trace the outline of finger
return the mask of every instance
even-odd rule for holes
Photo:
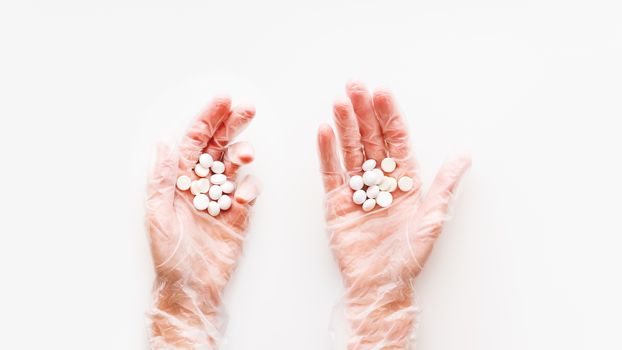
[[[183,161],[180,165],[182,170],[187,170],[193,167],[197,161],[202,151],[207,145],[221,123],[230,114],[231,98],[222,96],[224,97],[215,97],[199,116],[191,126],[183,140],[180,146],[180,155]]]
[[[176,189],[176,183],[178,168],[178,161],[176,153],[168,146],[163,144],[159,144],[157,150],[156,163],[149,181],[148,186],[147,211],[152,213],[161,208],[167,206],[172,206]]]
[[[471,165],[471,157],[464,155],[454,158],[443,165],[436,176],[422,204],[421,210],[423,226],[420,232],[422,237],[431,237],[435,239],[440,233],[449,208],[449,204],[462,176]]]
[[[224,174],[229,178],[235,178],[235,177],[240,166],[250,163],[254,160],[254,149],[250,143],[243,141],[232,144],[226,149],[223,161],[225,165],[225,170]]]
[[[361,136],[361,142],[365,152],[365,159],[375,159],[378,163],[386,157],[386,153],[384,141],[380,126],[374,112],[372,98],[369,92],[363,83],[359,82],[352,82],[347,85],[346,90],[349,97],[352,103],[353,108],[356,115]]]
[[[361,138],[356,117],[352,108],[350,101],[346,100],[340,100],[335,102],[333,108],[335,124],[338,134],[341,147],[345,170],[351,173],[358,172],[361,170],[361,166],[364,161],[363,149],[361,142]]]
[[[389,91],[381,89],[374,92],[373,99],[374,108],[382,131],[387,149],[390,157],[400,160],[408,158],[409,152],[408,128],[405,119],[401,114],[393,96]]]
[[[340,164],[336,148],[336,142],[333,130],[328,124],[323,124],[319,126],[318,135],[318,143],[320,163],[320,167],[326,193],[344,184],[343,171]]]
[[[255,108],[250,105],[242,105],[234,108],[230,114],[216,131],[208,144],[206,151],[216,160],[221,159],[228,144],[239,134],[243,131],[253,118],[255,115]]]
[[[234,195],[235,201],[240,204],[246,204],[253,203],[260,193],[260,187],[257,180],[253,176],[247,175],[242,180],[238,185]]]

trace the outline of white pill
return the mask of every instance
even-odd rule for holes
[[[384,191],[388,191],[389,187],[390,189],[390,184],[391,182],[387,176],[384,176],[383,179],[379,185],[380,190]]]
[[[353,194],[353,202],[358,205],[360,205],[364,203],[367,198],[367,195],[365,191],[361,189],[356,191]]]
[[[213,200],[218,200],[222,195],[222,190],[220,186],[216,185],[212,185],[209,189],[209,197]]]
[[[209,168],[205,168],[199,164],[196,164],[194,168],[194,172],[195,172],[197,176],[201,177],[205,177],[209,175]]]
[[[200,155],[199,160],[200,165],[205,168],[208,169],[212,166],[213,162],[213,158],[210,154],[206,153],[204,153]]]
[[[191,183],[190,190],[193,195],[197,195],[201,193],[200,190],[200,184],[198,180],[193,180]]]
[[[218,200],[217,202],[221,210],[227,210],[231,207],[232,203],[231,197],[227,195],[222,195]]]
[[[221,186],[223,193],[229,194],[233,192],[235,189],[235,185],[234,183],[230,181],[226,181],[226,182],[221,185]]]
[[[368,188],[366,192],[367,197],[370,198],[375,199],[378,195],[380,191],[380,189],[378,185],[373,185],[369,187]]]
[[[214,201],[210,201],[207,207],[208,213],[213,216],[217,216],[220,212],[221,210],[219,205],[218,202]]]
[[[204,210],[208,208],[209,200],[209,198],[204,194],[198,194],[194,197],[193,202],[193,204],[196,209],[200,210]]]
[[[375,173],[375,181],[374,185],[377,185],[381,183],[384,177],[384,174],[381,169],[374,169],[371,171]]]
[[[364,171],[369,171],[373,170],[376,166],[376,161],[373,159],[368,159],[370,160],[366,160],[362,165],[363,172]]]
[[[363,183],[368,186],[371,186],[377,184],[378,180],[378,178],[377,180],[378,175],[375,171],[371,170],[373,171],[368,171],[364,172],[363,177]]]
[[[381,165],[382,170],[386,173],[390,173],[394,171],[397,165],[395,161],[391,158],[386,158],[382,160]]]
[[[210,179],[211,183],[217,185],[221,185],[225,183],[227,179],[225,175],[223,174],[215,174],[210,177]]]
[[[211,167],[212,172],[213,172],[216,174],[221,174],[223,173],[225,169],[225,164],[220,161],[214,161]]]
[[[398,186],[397,181],[394,177],[388,177],[390,182],[388,191],[390,192],[394,192]]]
[[[176,185],[177,185],[178,189],[185,191],[189,189],[191,185],[192,180],[187,176],[186,175],[182,175],[178,177]]]
[[[370,211],[374,208],[376,204],[376,200],[374,199],[367,199],[362,205],[362,209],[365,211]]]
[[[412,179],[410,177],[407,176],[401,177],[398,182],[399,189],[405,192],[410,191],[413,187],[414,184]]]
[[[356,191],[357,190],[359,190],[363,188],[364,182],[363,177],[362,177],[359,175],[354,175],[356,176],[352,176],[349,181],[350,188]]]
[[[207,193],[210,187],[210,181],[206,178],[202,178],[198,180],[197,179],[199,193]]]
[[[382,207],[385,208],[391,205],[392,201],[393,201],[393,197],[390,193],[385,191],[381,191],[378,195],[376,199],[377,204]]]

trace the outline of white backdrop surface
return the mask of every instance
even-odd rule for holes
[[[622,279],[621,161],[622,139],[622,5],[617,1],[318,1],[303,3],[271,1],[54,1],[0,2],[0,150],[3,188],[0,194],[0,349],[148,349],[145,317],[153,275],[142,216],[146,178],[158,139],[177,140],[199,109],[217,92],[229,92],[236,102],[253,102],[259,113],[242,137],[256,145],[257,162],[248,168],[264,183],[243,258],[225,299],[230,318],[225,349],[331,349],[331,311],[343,291],[323,227],[321,186],[314,137],[318,123],[331,121],[331,102],[343,93],[346,80],[356,78],[393,89],[408,119],[412,138],[427,185],[448,155],[465,151],[473,154],[473,166],[462,184],[452,217],[417,285],[420,315],[419,349],[471,350],[621,349]]]

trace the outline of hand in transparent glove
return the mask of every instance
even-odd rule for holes
[[[147,213],[147,226],[156,273],[153,306],[150,312],[151,324],[151,344],[153,349],[215,349],[221,334],[222,324],[220,312],[222,293],[235,267],[241,252],[244,234],[248,227],[250,207],[259,192],[251,177],[247,177],[238,182],[232,207],[214,218],[205,211],[197,211],[192,204],[193,196],[189,191],[183,192],[176,188],[177,177],[181,175],[195,176],[192,170],[202,152],[210,153],[215,160],[222,159],[226,166],[226,175],[233,179],[240,165],[251,162],[254,156],[252,146],[243,142],[230,144],[233,138],[248,124],[255,114],[254,107],[241,106],[231,110],[231,100],[225,96],[213,100],[195,121],[177,149],[172,149],[163,145],[159,145],[157,163],[148,186]]]
[[[415,318],[412,281],[421,270],[441,230],[451,197],[462,175],[470,165],[469,157],[460,157],[446,163],[439,172],[426,196],[421,193],[421,182],[417,175],[417,165],[409,147],[407,127],[391,94],[385,90],[376,91],[372,96],[362,83],[350,83],[346,88],[349,100],[337,101],[334,106],[334,116],[343,158],[343,168],[340,161],[332,128],[322,124],[318,134],[319,152],[326,195],[326,217],[331,247],[346,287],[346,314],[350,327],[349,349],[409,349]],[[349,175],[361,174],[361,166],[365,159],[375,159],[378,165],[387,155],[396,160],[399,167],[390,175],[398,179],[405,174],[414,180],[414,188],[408,192],[395,191],[392,205],[387,208],[378,208],[366,213],[352,199],[353,192],[348,186]]]

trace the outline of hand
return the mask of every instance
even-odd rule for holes
[[[158,150],[158,159],[148,187],[147,212],[147,226],[156,273],[153,308],[151,312],[152,330],[151,344],[153,349],[215,349],[220,333],[219,311],[223,290],[229,280],[241,253],[244,236],[248,227],[250,207],[258,194],[258,188],[250,177],[239,181],[231,208],[212,218],[207,212],[195,210],[192,202],[193,196],[189,191],[183,192],[176,188],[176,179],[181,175],[194,176],[193,169],[201,153],[208,152],[215,160],[222,159],[226,166],[227,178],[234,178],[239,166],[251,162],[254,156],[252,147],[246,143],[230,144],[233,139],[253,118],[255,111],[253,107],[241,106],[231,110],[231,101],[227,97],[215,98],[195,121],[177,149],[160,146]]]
[[[442,228],[450,200],[460,178],[470,165],[469,157],[459,157],[445,164],[439,172],[426,196],[422,197],[420,180],[417,175],[417,164],[410,151],[407,127],[391,94],[384,90],[376,91],[372,96],[362,83],[350,83],[346,88],[349,99],[334,103],[334,118],[340,141],[343,167],[340,162],[333,130],[329,125],[321,125],[318,134],[319,152],[326,195],[326,217],[331,247],[346,287],[346,310],[352,334],[348,345],[348,349],[408,349],[410,336],[413,330],[415,313],[412,282],[422,269]],[[348,184],[349,175],[361,174],[361,166],[365,159],[375,159],[378,165],[387,156],[397,160],[398,168],[389,175],[398,179],[405,174],[414,180],[414,188],[408,192],[395,191],[392,206],[383,209],[378,207],[370,212],[365,212],[351,200],[353,193]]]

